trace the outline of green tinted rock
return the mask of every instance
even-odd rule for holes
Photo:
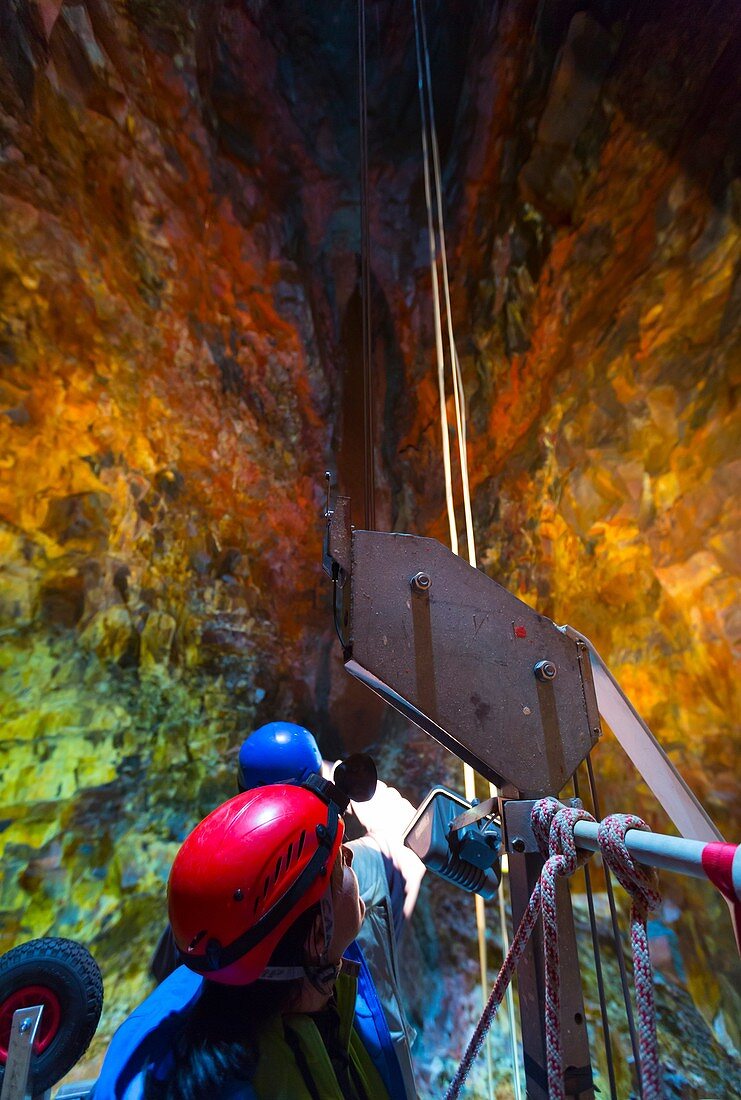
[[[80,642],[82,646],[93,651],[101,660],[119,662],[126,654],[131,652],[137,637],[130,612],[123,606],[114,606],[100,611],[95,614],[80,636]]]
[[[155,669],[167,666],[169,659],[176,628],[176,623],[173,617],[164,612],[152,612],[147,618],[141,637],[140,664],[143,672],[150,672]]]

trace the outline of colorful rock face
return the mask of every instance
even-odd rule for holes
[[[2,691],[0,949],[45,932],[80,937],[101,961],[109,993],[103,1038],[142,993],[147,953],[163,918],[162,887],[177,844],[200,815],[233,790],[233,751],[251,726],[281,714],[318,729],[326,754],[372,742],[416,797],[449,765],[422,735],[398,726],[344,676],[332,631],[329,593],[319,571],[323,470],[330,464],[359,506],[362,497],[359,357],[357,128],[354,12],[332,3],[272,5],[89,0],[73,5],[29,0],[0,11],[0,580]],[[427,10],[445,188],[453,311],[469,415],[469,455],[480,566],[546,614],[589,634],[722,829],[736,833],[736,680],[733,675],[737,438],[731,391],[738,365],[738,186],[732,158],[740,25],[735,4],[543,4],[517,0],[499,6],[430,4]],[[447,538],[411,13],[381,1],[369,11],[368,66],[378,525]],[[691,988],[710,1020],[733,1020],[725,941],[707,942],[691,909],[678,926]],[[662,821],[607,738],[596,754],[609,805]],[[438,949],[417,930],[423,964]],[[451,899],[429,901],[440,925]],[[439,957],[451,989],[460,977]]]

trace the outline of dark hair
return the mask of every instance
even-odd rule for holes
[[[259,1055],[259,1036],[264,1025],[276,1014],[287,1010],[301,991],[301,978],[289,981],[258,981],[245,986],[226,986],[205,979],[202,992],[173,1048],[174,1067],[166,1082],[158,1082],[150,1071],[146,1074],[144,1093],[146,1100],[202,1100],[206,1096],[219,1096],[219,1090],[232,1081],[249,1082],[254,1075]],[[304,963],[304,946],[319,908],[316,904],[300,915],[279,943],[270,960],[272,965],[296,966]]]

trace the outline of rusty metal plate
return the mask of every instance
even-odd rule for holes
[[[350,498],[338,496],[333,510],[327,512],[327,523],[325,535],[323,557],[323,567],[328,576],[333,577],[333,562],[339,567],[345,576],[349,573],[351,565],[351,543],[352,529],[350,521]]]
[[[558,793],[596,742],[600,732],[591,676],[583,675],[578,644],[558,627],[435,540],[412,535],[353,530],[352,537],[350,648],[346,669],[493,783],[514,785],[524,796]],[[534,670],[544,660],[556,668],[554,679],[540,679]]]

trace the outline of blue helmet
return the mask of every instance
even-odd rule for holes
[[[264,785],[296,780],[301,781],[311,774],[320,772],[322,760],[316,741],[311,732],[303,727],[291,722],[276,721],[267,724],[254,731],[242,745],[239,753],[237,782],[240,792]]]

